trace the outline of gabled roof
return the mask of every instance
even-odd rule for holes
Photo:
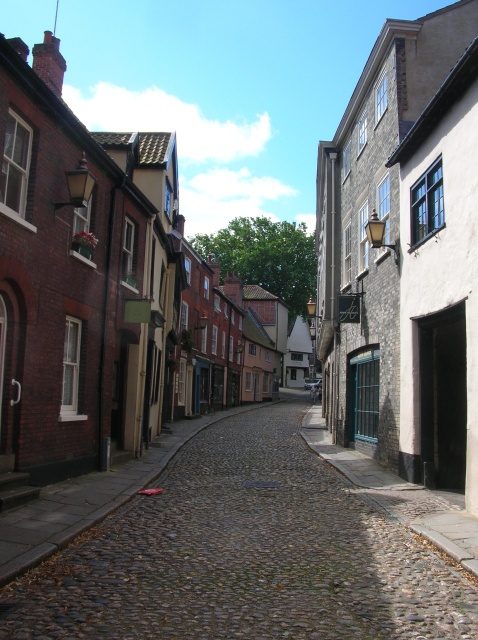
[[[125,148],[131,145],[139,144],[139,166],[164,167],[169,162],[175,143],[176,136],[174,132],[139,132],[135,133],[103,132],[92,132],[91,135],[104,149],[118,149]]]

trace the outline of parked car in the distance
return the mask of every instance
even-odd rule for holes
[[[309,390],[313,387],[311,386],[322,384],[322,379],[313,379],[311,380],[306,380],[304,385],[304,389]]]

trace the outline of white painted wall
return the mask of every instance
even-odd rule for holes
[[[417,454],[420,450],[418,333],[412,318],[437,312],[466,299],[468,419],[466,506],[469,511],[478,516],[478,328],[476,322],[478,307],[478,81],[440,123],[433,136],[423,143],[406,165],[402,166],[400,239],[401,245],[401,356],[400,449],[406,453]],[[436,236],[430,239],[415,251],[409,254],[410,232],[410,188],[441,154],[443,162],[443,171],[446,227]]]
[[[284,357],[284,381],[286,387],[295,388],[304,388],[305,380],[308,376],[309,360],[309,356],[312,352],[312,342],[308,323],[302,317],[298,316],[295,321],[293,328],[287,340],[287,351]],[[302,361],[292,360],[291,352],[297,353],[301,353],[303,357]],[[296,380],[291,380],[290,371],[291,368],[296,369],[297,376]]]

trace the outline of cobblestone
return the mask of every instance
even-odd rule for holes
[[[175,458],[155,485],[164,488],[161,496],[138,496],[75,543],[1,591],[0,639],[29,640],[100,638],[183,640],[277,640],[283,638],[302,640],[460,639],[478,637],[478,592],[474,585],[421,543],[365,491],[359,492],[308,449],[298,434],[297,421],[304,408],[304,400],[290,401],[223,420],[200,432]],[[410,496],[410,510],[416,501]]]

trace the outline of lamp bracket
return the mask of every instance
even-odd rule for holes
[[[55,212],[59,209],[65,206],[72,206],[76,208],[80,208],[85,207],[85,209],[88,205],[87,201],[83,200],[79,201],[56,202],[53,203],[54,210]]]
[[[397,265],[399,262],[399,256],[400,254],[399,245],[400,244],[396,243],[392,245],[384,244],[381,245],[381,249],[383,247],[388,248],[393,250],[395,254],[395,261]]]

